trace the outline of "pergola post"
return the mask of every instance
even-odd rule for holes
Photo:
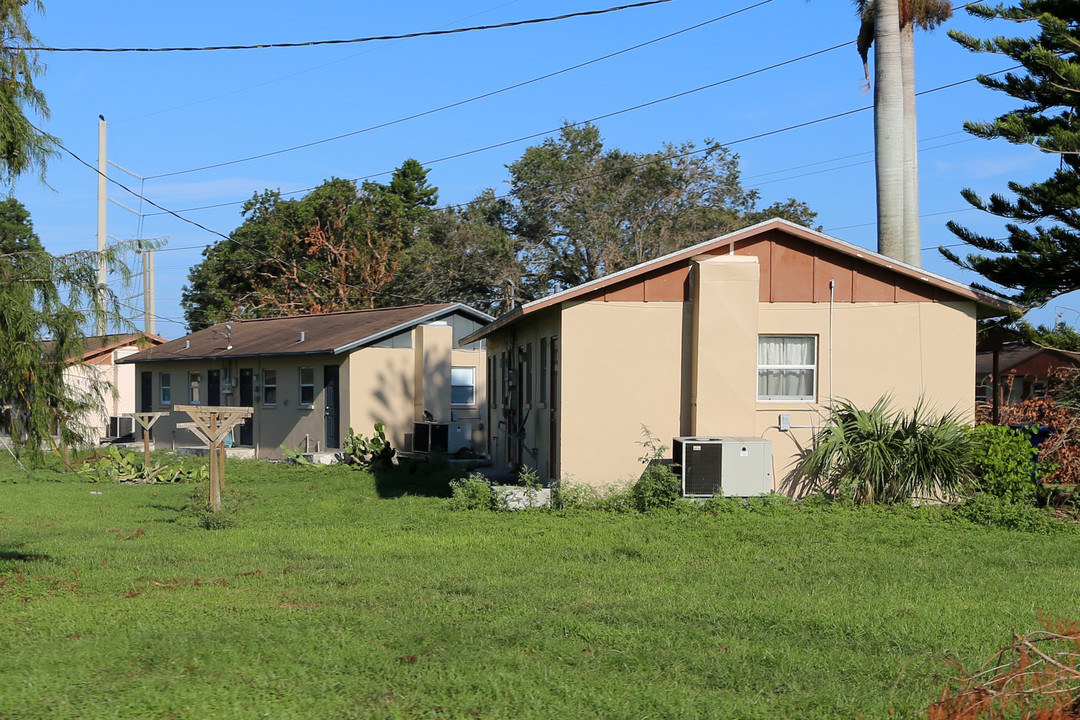
[[[150,466],[150,430],[157,420],[169,413],[166,412],[134,412],[130,413],[125,413],[126,416],[134,418],[142,429],[142,433],[144,448],[144,471],[148,471]]]
[[[240,424],[247,418],[252,416],[254,409],[250,407],[200,406],[181,405],[174,408],[177,412],[184,412],[192,419],[192,423],[184,423],[177,426],[192,430],[207,443],[209,452],[210,492],[209,497],[211,508],[215,513],[221,507],[221,491],[224,485],[224,461],[225,457],[224,438],[236,426]]]

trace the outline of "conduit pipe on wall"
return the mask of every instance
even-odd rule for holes
[[[834,405],[833,400],[834,396],[833,377],[833,337],[834,333],[833,329],[835,289],[835,279],[831,279],[829,285],[830,290],[829,311],[829,406],[830,418],[834,413]]]

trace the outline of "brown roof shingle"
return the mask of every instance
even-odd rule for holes
[[[421,323],[435,320],[457,310],[461,310],[480,319],[489,319],[478,311],[458,303],[443,303],[272,318],[240,320],[216,325],[124,358],[123,363],[146,362],[160,362],[193,359],[295,355],[331,354],[344,352]]]

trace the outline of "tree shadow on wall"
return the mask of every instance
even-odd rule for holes
[[[429,497],[451,497],[450,481],[467,475],[467,470],[450,464],[446,457],[437,455],[426,459],[410,457],[398,457],[398,464],[372,469],[377,493],[382,498],[393,498],[407,495]]]

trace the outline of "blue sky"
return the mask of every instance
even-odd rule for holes
[[[39,81],[53,113],[45,127],[83,160],[96,165],[99,113],[108,120],[108,151],[110,176],[155,202],[225,236],[241,222],[240,203],[268,187],[287,193],[308,190],[330,177],[385,179],[407,157],[424,162],[444,204],[465,203],[487,187],[506,192],[506,167],[543,136],[516,143],[517,138],[555,132],[564,121],[577,122],[619,113],[596,121],[608,146],[635,152],[657,151],[663,144],[716,139],[739,154],[744,184],[760,191],[762,205],[792,197],[809,203],[827,233],[871,249],[876,248],[872,113],[868,110],[790,130],[783,129],[870,106],[854,44],[794,62],[788,61],[853,41],[858,28],[851,1],[771,0],[722,20],[755,0],[673,0],[656,6],[528,26],[404,40],[286,49],[197,52],[92,54],[43,52],[48,71]],[[165,47],[298,42],[400,34],[515,21],[611,7],[620,3],[597,0],[417,0],[407,3],[202,2],[170,3],[118,0],[105,3],[46,0],[46,16],[31,16],[32,27],[43,45],[53,47]],[[1001,236],[1002,223],[967,206],[959,191],[968,186],[983,194],[1004,191],[1007,182],[1043,179],[1054,170],[1054,159],[1034,149],[972,138],[962,132],[963,120],[988,120],[1014,106],[1009,99],[970,82],[919,96],[921,215],[924,268],[965,282],[976,280],[940,258],[936,246],[957,242],[944,226],[951,218],[977,230]],[[185,334],[179,299],[190,268],[217,236],[158,211],[115,185],[109,185],[108,232],[114,239],[165,238],[156,259],[158,333],[170,338]],[[29,177],[18,182],[14,195],[29,207],[37,232],[51,252],[62,253],[96,247],[96,173],[64,153],[48,166],[48,189]],[[1007,58],[966,52],[939,30],[916,38],[917,90],[927,91],[1012,66]],[[396,121],[584,63],[703,23],[701,27],[548,79],[406,122]],[[303,149],[202,171],[154,177],[259,155],[384,124],[389,126]],[[1029,30],[974,20],[962,12],[947,25],[983,36]],[[1032,316],[1047,323],[1058,315],[1075,325],[1080,304],[1065,296]],[[628,112],[618,111],[686,92],[685,96]],[[783,63],[780,67],[726,82],[722,81]]]

